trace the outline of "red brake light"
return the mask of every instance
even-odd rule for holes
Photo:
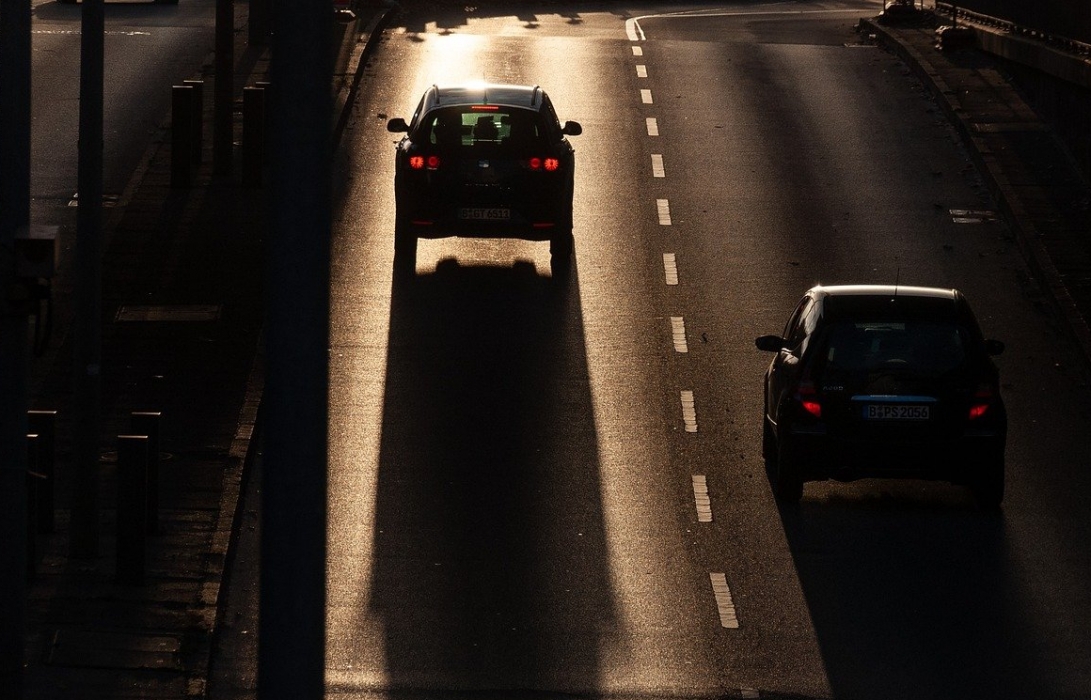
[[[471,108],[472,111],[496,111],[500,108],[498,105],[472,105]]]
[[[817,399],[816,392],[813,381],[809,380],[802,380],[797,388],[796,394],[796,398],[804,410],[815,418],[821,418],[822,414],[822,409],[821,404]]]
[[[531,157],[528,161],[528,167],[533,170],[539,170],[542,166],[542,159],[537,157]]]
[[[440,162],[439,156],[432,155],[427,158],[427,165],[428,169],[433,170],[438,169]]]
[[[435,170],[439,168],[441,162],[439,157],[436,155],[422,156],[424,155],[413,155],[409,157],[408,162],[411,169],[420,170],[426,167],[430,170]]]
[[[560,164],[558,159],[554,158],[546,158],[544,162],[544,167],[546,171],[554,172],[558,170]]]
[[[986,414],[992,402],[996,395],[995,389],[991,386],[987,384],[981,384],[974,394],[973,401],[969,410],[969,419],[972,420],[980,418]]]
[[[419,170],[419,169],[423,169],[425,161],[423,156],[417,155],[413,155],[415,156],[410,156],[408,161],[411,168]]]

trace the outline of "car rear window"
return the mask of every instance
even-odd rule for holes
[[[491,105],[473,105],[433,110],[422,119],[414,140],[420,142],[427,142],[441,148],[472,147],[491,147],[521,152],[538,149],[546,143],[545,132],[536,112],[524,109]]]
[[[970,335],[961,325],[950,322],[909,321],[877,321],[857,322],[841,321],[829,325],[820,358],[826,377],[847,380],[853,377],[860,378],[879,372],[901,372],[922,378],[937,378],[962,366],[965,362]]]

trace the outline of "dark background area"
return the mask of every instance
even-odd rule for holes
[[[1091,44],[1091,3],[1086,0],[1039,0],[1035,3],[1024,0],[957,0],[951,3],[960,8],[1008,20],[1016,24],[1059,36]]]

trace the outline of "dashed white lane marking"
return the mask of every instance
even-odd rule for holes
[[[688,353],[688,345],[684,321],[683,317],[671,317],[672,337],[674,348],[678,353]]]
[[[739,622],[728,584],[724,573],[710,573],[711,582],[721,623],[724,628],[739,629]]]
[[[646,118],[647,131],[649,136],[658,136],[659,134],[658,128],[657,119],[653,117]]]
[[[641,89],[640,91],[642,103],[647,104],[653,104],[652,93],[650,89]]]
[[[707,481],[705,475],[692,475],[692,483],[697,514],[698,522],[712,522],[713,519],[710,498],[708,492]]]
[[[672,224],[670,215],[669,202],[667,199],[657,199],[657,211],[660,225],[668,226]]]
[[[634,56],[643,56],[643,52],[642,47],[638,46],[632,46],[632,52]]]
[[[681,391],[681,400],[682,412],[685,431],[689,433],[696,433],[698,429],[697,424],[695,402],[693,390]]]
[[[636,72],[638,78],[647,78],[648,74],[646,65],[636,65]]]
[[[997,221],[997,217],[995,212],[987,210],[950,209],[949,212],[954,223],[963,224],[976,224]]]
[[[626,20],[625,26],[628,39],[633,42],[645,40],[645,35],[636,18],[631,18]]]
[[[653,177],[658,178],[665,178],[665,171],[663,157],[661,154],[651,154],[652,167]]]
[[[678,274],[675,253],[663,253],[663,260],[665,275],[665,284],[674,286],[678,284]]]

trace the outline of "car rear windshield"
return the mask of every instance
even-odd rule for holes
[[[819,358],[820,370],[827,379],[838,378],[847,382],[853,378],[864,379],[877,373],[894,372],[903,373],[924,379],[939,378],[964,365],[971,336],[963,326],[953,322],[899,321],[834,322],[828,328]]]
[[[547,143],[546,131],[536,112],[527,109],[490,105],[472,105],[434,110],[426,115],[418,126],[414,140],[421,143],[427,142],[440,148],[479,147],[506,149],[521,153],[539,149]]]

